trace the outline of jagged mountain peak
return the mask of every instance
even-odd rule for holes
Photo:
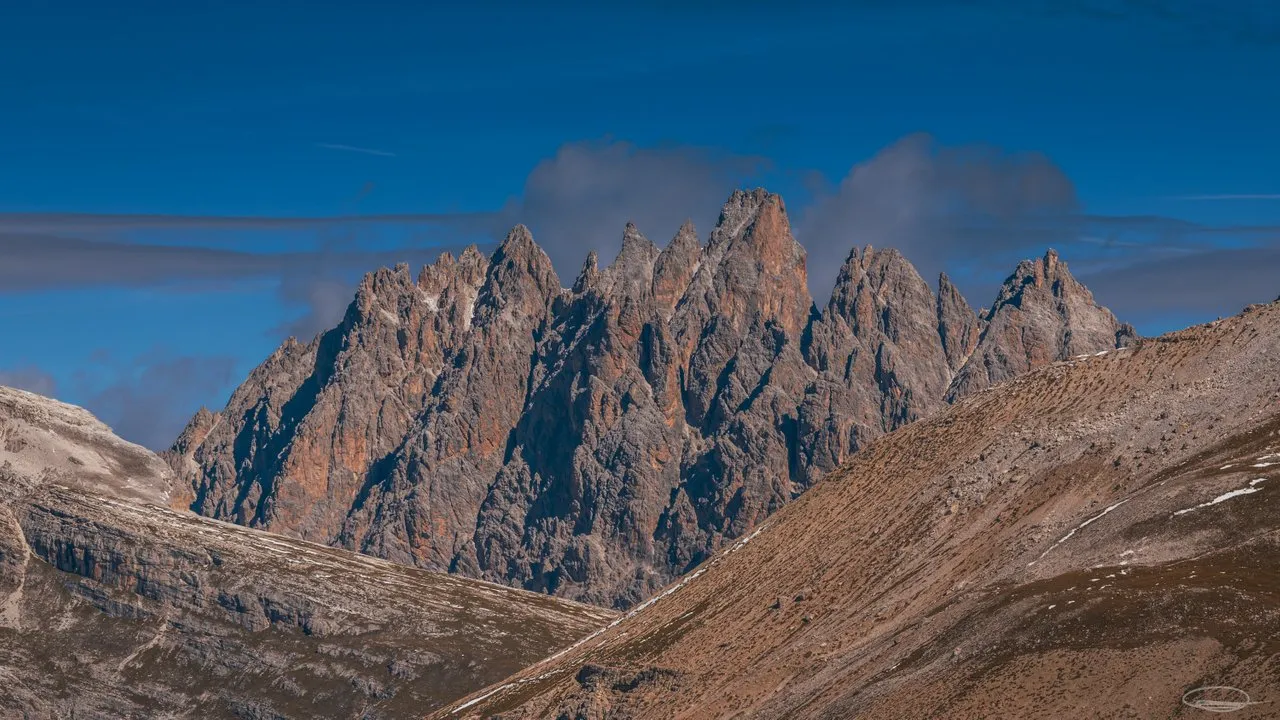
[[[699,244],[698,234],[694,223],[692,219],[686,219],[678,229],[676,234],[673,238],[672,243],[687,243],[691,241],[695,244]]]
[[[972,356],[959,371],[947,395],[952,400],[1003,381],[1028,370],[1085,353],[1125,346],[1136,340],[1137,334],[1130,325],[1119,323],[1110,310],[1097,304],[1090,291],[1072,276],[1065,261],[1051,248],[1042,258],[1023,260],[1001,286],[995,301],[981,316],[984,326]]]
[[[604,270],[591,252],[570,291],[563,291],[550,261],[524,225],[515,226],[490,256],[470,247],[456,257],[443,255],[410,283],[406,267],[371,272],[353,304],[358,315],[307,345],[284,345],[253,372],[214,421],[196,420],[168,455],[197,511],[430,568],[453,571],[618,607],[633,603],[784,504],[875,437],[938,411],[952,398],[999,380],[983,371],[994,357],[1017,356],[1000,378],[1060,359],[1062,347],[1113,348],[1124,328],[1067,279],[1065,263],[1048,254],[1017,269],[1009,282],[984,323],[944,275],[935,293],[906,258],[892,248],[852,249],[830,300],[819,313],[807,291],[805,250],[793,237],[782,198],[759,188],[732,193],[705,247],[688,221],[661,251],[630,222],[622,230],[621,252]],[[1035,284],[1036,272],[1054,281]]]
[[[958,372],[970,358],[979,341],[985,322],[980,314],[974,312],[969,304],[945,272],[939,273],[937,300],[938,331],[949,367],[953,373]]]
[[[572,288],[573,294],[582,294],[596,287],[599,279],[598,255],[595,250],[589,251],[577,278]]]
[[[551,268],[551,261],[543,249],[538,245],[529,229],[524,224],[517,224],[508,233],[490,258],[490,265],[497,265],[504,262],[511,264],[523,264],[527,266],[530,273],[540,272],[545,268]]]
[[[753,323],[775,323],[794,339],[799,340],[807,323],[812,302],[807,285],[806,251],[793,237],[782,198],[761,188],[751,191],[735,191],[724,207],[709,244],[700,256],[699,269],[689,290],[700,297],[706,309],[691,308],[697,322],[708,315],[718,315],[743,329]]]
[[[634,223],[627,221],[624,231],[620,253],[614,261],[613,265],[623,265],[635,258],[642,258],[651,263],[660,251],[647,237],[643,235]]]
[[[621,250],[614,260],[600,275],[601,291],[607,295],[614,295],[639,300],[652,294],[652,288],[655,263],[660,253],[659,249],[638,230],[635,225],[629,222],[624,229]]]
[[[762,188],[751,190],[735,190],[722,207],[716,226],[713,230],[710,244],[714,246],[731,238],[739,237],[768,207],[785,219],[785,208],[781,197]]]
[[[677,305],[688,289],[693,278],[700,268],[703,250],[692,220],[686,220],[669,243],[659,254],[654,263],[652,292],[659,310],[665,319],[669,320]]]
[[[912,290],[918,290],[920,285],[927,288],[913,265],[898,251],[892,248],[877,249],[868,244],[860,250],[856,247],[852,249],[840,269],[828,306],[833,311],[852,319],[855,314],[854,306],[859,294],[869,297],[883,295],[887,288],[907,281],[916,286]]]

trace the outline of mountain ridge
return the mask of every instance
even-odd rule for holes
[[[407,265],[366,275],[342,323],[305,345],[289,340],[252,373],[220,413],[199,412],[165,456],[181,478],[179,494],[196,512],[432,569],[450,571],[618,608],[633,605],[753,527],[873,438],[938,411],[961,396],[1079,351],[1123,347],[1137,335],[1094,301],[1053,252],[1020,265],[990,309],[979,317],[944,275],[936,293],[897,250],[853,249],[826,305],[819,309],[807,291],[804,247],[792,236],[783,199],[760,189],[732,193],[704,247],[689,222],[661,250],[628,223],[619,255],[602,271],[593,252],[567,290],[525,226],[516,226],[489,259],[473,249],[425,267],[415,282]]]

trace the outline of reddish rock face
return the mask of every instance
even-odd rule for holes
[[[782,198],[757,189],[731,195],[705,248],[688,223],[662,251],[628,224],[619,256],[603,271],[591,255],[570,291],[562,289],[548,259],[523,226],[514,229],[490,259],[471,248],[456,259],[446,255],[413,280],[407,266],[366,276],[343,323],[305,346],[290,340],[255,370],[221,413],[197,415],[167,457],[183,481],[178,492],[198,512],[433,569],[447,570],[582,600],[623,607],[639,601],[755,525],[873,438],[940,409],[951,398],[1067,355],[1114,347],[1128,336],[1055,259],[1023,264],[981,319],[944,276],[937,296],[896,250],[854,250],[827,305],[817,309],[807,290],[804,248],[793,238]],[[1014,357],[990,372],[991,358]]]

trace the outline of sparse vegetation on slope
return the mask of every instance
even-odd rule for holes
[[[1271,705],[1248,706],[1238,717],[1269,717],[1280,698],[1276,637],[1280,637],[1280,544],[1280,303],[1115,351],[1073,358],[976,394],[940,414],[872,442],[841,469],[769,520],[749,543],[716,557],[699,576],[572,650],[439,712],[435,717],[708,718],[803,718],[1180,717],[1182,693],[1201,685],[1232,685]]]

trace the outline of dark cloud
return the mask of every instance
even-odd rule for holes
[[[34,366],[24,366],[6,370],[0,370],[0,385],[16,388],[50,397],[56,397],[57,389],[57,384],[54,377]]]
[[[828,297],[837,269],[853,246],[895,247],[904,253],[930,282],[945,268],[977,307],[987,300],[1019,259],[1037,256],[1050,247],[1058,249],[1101,300],[1125,319],[1160,331],[1177,324],[1176,318],[1207,318],[1236,312],[1246,303],[1272,299],[1280,289],[1280,227],[1269,225],[1210,225],[1155,215],[1109,216],[1082,212],[1070,179],[1047,157],[1034,153],[1010,153],[988,146],[942,147],[926,134],[904,138],[852,169],[836,188],[817,188],[815,202],[800,214],[796,236],[808,248],[811,290],[820,304]]]
[[[917,134],[903,138],[864,163],[856,164],[835,190],[820,195],[800,216],[797,237],[808,248],[811,290],[821,304],[828,296],[839,268],[852,246],[897,247],[930,279],[954,262],[1025,248],[1062,244],[1073,236],[1078,223],[1065,220],[1077,217],[1078,203],[1074,187],[1064,173],[1045,156],[1034,153],[1009,153],[990,146],[940,147],[929,135]]]
[[[604,140],[564,144],[554,156],[538,164],[526,179],[522,197],[509,203],[502,216],[528,225],[553,262],[565,285],[572,283],[589,249],[598,251],[602,263],[610,262],[619,248],[625,223],[632,220],[655,244],[664,245],[686,219],[693,219],[704,238],[709,232],[724,201],[740,182],[764,166],[764,160],[686,147],[641,148],[626,142]]]
[[[1246,304],[1274,301],[1280,293],[1280,246],[1217,249],[1149,259],[1080,273],[1080,278],[1101,302],[1110,306],[1120,316],[1134,322],[1163,327],[1175,327],[1191,320],[1202,321],[1238,313]]]
[[[313,256],[305,253],[258,254],[204,247],[179,246],[91,240],[51,236],[27,235],[0,235],[0,293],[8,293],[97,286],[146,286],[193,280],[233,279],[276,275],[289,266],[310,261]]]
[[[123,438],[154,450],[168,448],[196,410],[211,399],[229,393],[236,380],[237,359],[229,356],[180,356],[158,348],[133,358],[121,360],[108,352],[99,355],[99,361],[106,366],[98,369],[114,379],[105,388],[92,392],[84,392],[84,405]]]

